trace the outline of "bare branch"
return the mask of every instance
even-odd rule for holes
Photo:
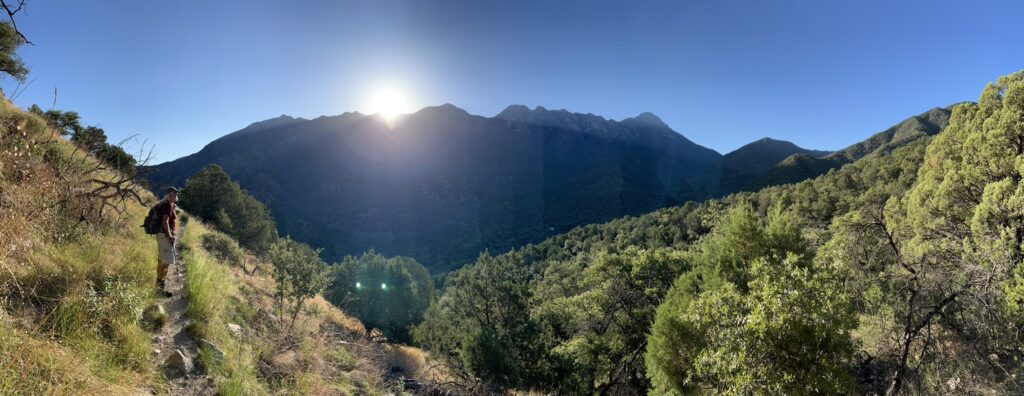
[[[0,5],[7,14],[10,22],[15,31],[27,45],[34,45],[19,29],[15,19],[15,15],[23,10],[27,5],[27,0],[17,0],[16,6],[12,8],[12,4],[8,4],[8,0],[0,0]]]

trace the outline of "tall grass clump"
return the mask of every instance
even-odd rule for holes
[[[209,340],[219,346],[224,353],[222,360],[208,351],[201,352],[200,359],[214,377],[220,394],[227,395],[250,395],[267,393],[257,377],[255,362],[255,353],[250,346],[233,337],[228,330],[228,324],[232,318],[234,308],[228,304],[239,303],[238,297],[239,289],[237,280],[226,265],[222,263],[213,255],[201,247],[206,241],[211,239],[206,236],[214,232],[198,221],[190,221],[185,228],[185,233],[182,237],[183,253],[182,257],[187,269],[186,295],[188,299],[187,312],[194,323],[196,336]]]

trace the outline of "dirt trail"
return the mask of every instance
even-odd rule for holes
[[[166,324],[155,334],[155,348],[160,349],[154,360],[155,365],[165,372],[168,381],[166,390],[168,395],[215,395],[216,391],[213,381],[198,362],[199,348],[197,340],[192,337],[187,328],[191,322],[186,313],[187,301],[185,294],[185,266],[179,256],[176,263],[169,268],[166,280],[166,289],[174,294],[161,302],[166,310],[168,317]],[[174,370],[169,370],[165,362],[178,351],[193,361],[195,368],[189,373],[184,373]]]

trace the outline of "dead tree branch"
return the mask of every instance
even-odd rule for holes
[[[17,0],[17,4],[13,3],[9,4],[9,0],[0,0],[0,5],[7,14],[10,22],[15,31],[27,45],[34,45],[19,29],[16,22],[15,15],[26,9],[27,4],[27,0]]]

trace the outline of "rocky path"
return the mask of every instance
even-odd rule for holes
[[[216,391],[212,378],[208,377],[199,363],[199,341],[193,338],[189,329],[191,322],[187,315],[187,300],[185,294],[185,266],[180,258],[169,268],[166,282],[167,290],[174,294],[170,297],[161,302],[166,311],[167,319],[163,327],[156,332],[154,345],[157,350],[153,362],[162,369],[167,379],[167,395],[215,395]]]

